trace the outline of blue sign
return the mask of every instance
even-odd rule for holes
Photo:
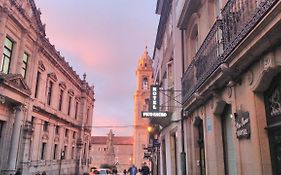
[[[207,117],[207,123],[206,121],[207,125],[207,130],[208,132],[212,130],[212,123],[210,122],[212,122],[210,117]]]

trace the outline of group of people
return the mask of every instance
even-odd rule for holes
[[[124,168],[123,174],[125,175],[129,174],[130,175],[137,175],[138,171],[139,173],[140,171],[141,175],[148,175],[150,174],[150,170],[145,161],[140,169],[136,169],[138,168],[133,164],[128,170],[128,171],[125,169]]]
[[[16,175],[22,175],[22,170],[19,168],[18,168],[15,174]],[[43,170],[42,174],[41,174],[38,172],[37,171],[36,175],[47,175],[46,174],[45,170],[44,172]]]

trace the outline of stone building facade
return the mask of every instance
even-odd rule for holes
[[[141,112],[144,111],[148,111],[149,100],[150,94],[150,87],[153,83],[153,75],[152,60],[148,54],[147,49],[146,47],[144,53],[139,59],[138,66],[136,72],[137,84],[137,88],[134,95],[134,124],[133,133],[134,143],[133,162],[131,163],[135,164],[139,169],[144,161],[144,152],[145,152],[144,148],[148,146],[149,134],[147,130],[147,129],[149,125],[149,119],[147,118],[142,118],[141,116]]]
[[[34,0],[0,0],[0,51],[2,55],[0,59],[0,151],[1,158],[0,161],[0,174],[13,174],[17,168],[21,168],[24,175],[29,175],[44,171],[48,174],[80,174],[88,171],[89,165],[89,156],[91,133],[91,128],[92,118],[92,113],[94,105],[94,90],[86,81],[86,74],[81,80],[72,68],[49,41],[45,33],[45,28],[40,19],[40,12],[36,7]]]
[[[111,129],[107,136],[92,136],[91,145],[92,145],[90,155],[91,159],[91,163],[90,167],[92,168],[94,167],[99,168],[103,164],[114,165],[116,166],[119,173],[122,173],[124,169],[128,169],[130,166],[132,162],[133,154],[133,138],[129,136],[115,136],[112,131]]]
[[[280,136],[281,130],[280,123],[281,119],[280,106],[280,79],[281,47],[280,43],[281,35],[281,0],[192,0],[188,1],[182,0],[159,0],[156,7],[162,9],[156,40],[154,55],[154,62],[160,60],[158,66],[162,64],[161,60],[165,60],[165,52],[171,43],[175,45],[171,49],[175,60],[181,64],[174,67],[183,71],[174,74],[175,83],[179,80],[175,77],[180,77],[182,113],[183,120],[184,136],[180,143],[176,143],[177,147],[178,162],[180,160],[179,151],[185,151],[187,156],[185,163],[187,174],[196,174],[200,175],[211,174],[223,174],[236,175],[245,174],[266,175],[271,174],[276,175],[281,173],[281,153]],[[161,144],[160,156],[162,165],[168,165],[160,168],[161,174],[175,174],[170,161],[170,152],[166,147],[172,143],[167,141],[165,134],[168,128],[172,126],[175,120],[171,120],[168,127],[162,129],[160,134]],[[169,12],[172,17],[172,32],[174,36],[172,40],[166,39],[166,34],[169,30]],[[161,71],[155,71],[155,80],[162,75]]]

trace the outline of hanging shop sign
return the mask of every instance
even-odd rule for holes
[[[142,116],[143,118],[156,117],[161,117],[159,118],[163,117],[167,117],[168,115],[168,113],[166,112],[142,112]]]
[[[250,129],[250,121],[249,112],[237,111],[237,113],[234,113],[235,120],[236,134],[237,138],[240,139],[249,139],[250,137],[251,130]]]
[[[151,85],[150,90],[150,102],[149,111],[158,112],[159,110],[159,86],[155,85]]]
[[[151,85],[150,90],[150,96],[149,111],[143,111],[141,114],[142,118],[164,118],[168,116],[168,112],[165,112],[159,111],[159,86],[157,85]]]

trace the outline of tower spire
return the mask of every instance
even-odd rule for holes
[[[147,45],[146,44],[144,52],[147,56],[148,52],[147,49],[148,49]]]

